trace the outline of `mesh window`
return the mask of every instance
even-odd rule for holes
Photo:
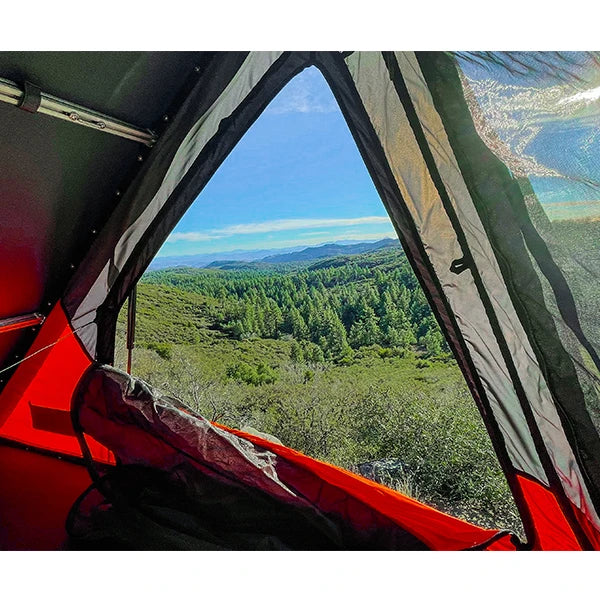
[[[543,290],[543,303],[538,309],[548,312],[582,390],[586,407],[597,432],[600,428],[600,360],[600,323],[597,317],[600,311],[599,281],[600,277],[600,137],[600,53],[582,52],[475,53],[455,53],[467,103],[479,135],[490,149],[510,170],[520,187],[523,197],[520,226]],[[586,416],[572,402],[567,409],[580,436],[584,434]],[[543,349],[546,335],[538,328],[537,342]],[[563,401],[570,390],[564,387]],[[564,377],[559,370],[555,377]]]

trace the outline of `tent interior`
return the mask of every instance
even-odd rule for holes
[[[585,52],[0,52],[0,350],[0,549],[226,549],[585,550],[600,549],[600,347],[597,240],[600,217],[599,53]],[[507,531],[482,528],[443,513],[378,484],[265,439],[213,423],[140,380],[113,368],[116,322],[120,310],[164,241],[231,151],[272,100],[291,79],[310,66],[318,68],[330,86],[399,239],[480,412],[523,522],[526,541]]]

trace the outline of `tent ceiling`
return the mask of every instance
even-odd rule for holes
[[[116,192],[135,172],[140,154],[145,152],[144,145],[40,114],[31,114],[3,103],[0,107],[0,237],[3,247],[0,257],[0,285],[6,292],[0,298],[0,319],[37,311],[47,311],[49,303],[54,302],[90,243],[118,199]],[[144,128],[153,128],[159,125],[195,66],[203,65],[203,53],[125,52],[0,52],[0,77],[22,84],[27,79],[45,92]],[[27,332],[21,334],[0,334],[0,365],[10,362]]]

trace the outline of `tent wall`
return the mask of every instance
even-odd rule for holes
[[[579,384],[560,340],[540,314],[532,315],[524,298],[544,304],[523,240],[523,222],[516,217],[513,206],[523,202],[510,172],[480,141],[465,103],[458,71],[452,58],[443,53],[337,52],[212,53],[202,58],[154,148],[143,154],[128,141],[111,142],[125,165],[108,178],[109,165],[101,166],[107,181],[93,192],[104,197],[97,234],[83,261],[55,258],[64,272],[73,264],[73,272],[55,277],[61,299],[39,333],[30,353],[40,353],[19,366],[0,399],[2,420],[0,435],[35,445],[79,453],[69,432],[54,426],[43,433],[35,426],[46,407],[67,414],[73,390],[91,360],[112,361],[115,321],[121,305],[174,226],[233,147],[275,95],[296,73],[315,63],[330,84],[412,264],[477,402],[524,520],[528,538],[536,548],[596,548],[600,522],[593,502],[596,492],[597,442],[586,423],[587,412],[578,395]],[[45,295],[43,282],[20,307],[36,310]],[[571,414],[586,428],[584,437],[565,429]],[[137,81],[146,89],[155,84],[156,74],[149,70]],[[119,197],[113,193],[129,168],[130,182]],[[170,94],[154,102],[153,121],[161,113]],[[191,57],[184,57],[177,88],[183,88],[183,73]],[[86,175],[92,166],[89,160],[75,171]],[[52,384],[63,368],[65,375],[59,387]],[[541,333],[552,355],[541,350]],[[108,145],[97,149],[103,156],[112,152]],[[96,456],[110,459],[98,445]],[[556,373],[567,373],[568,386]],[[14,181],[28,180],[17,172]],[[65,220],[74,226],[79,216]]]
[[[518,181],[507,168],[486,146],[478,136],[464,98],[458,71],[453,61],[442,55],[427,53],[419,56],[419,63],[457,161],[480,219],[498,262],[499,280],[503,282],[504,293],[512,307],[512,331],[503,326],[504,336],[511,344],[510,352],[522,392],[520,400],[555,493],[566,512],[572,510],[578,522],[581,512],[597,529],[600,523],[597,513],[598,506],[600,441],[586,408],[582,386],[576,375],[575,363],[565,348],[546,306],[540,279],[533,266],[534,258],[546,274],[552,272],[555,277],[561,277],[560,270],[551,260],[544,243],[535,233],[528,222],[525,201]],[[571,293],[563,278],[560,300],[567,301]],[[491,298],[498,295],[498,287],[487,284]],[[515,352],[513,341],[514,335],[523,346],[521,351]]]
[[[0,550],[50,550],[67,549],[68,543],[65,522],[68,513],[76,499],[92,482],[85,466],[11,446],[0,441],[0,478],[2,492],[0,496]]]

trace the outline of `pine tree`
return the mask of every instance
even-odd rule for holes
[[[378,320],[373,309],[369,308],[368,310],[362,318],[352,326],[349,337],[350,345],[354,348],[358,348],[362,346],[367,346],[380,343],[382,339],[381,331],[379,327]]]
[[[306,361],[310,362],[319,363],[324,362],[325,359],[323,351],[320,346],[311,342],[306,342],[306,346],[304,348],[304,354]]]
[[[299,343],[293,340],[290,350],[290,358],[292,362],[299,363],[304,361],[304,353]]]

